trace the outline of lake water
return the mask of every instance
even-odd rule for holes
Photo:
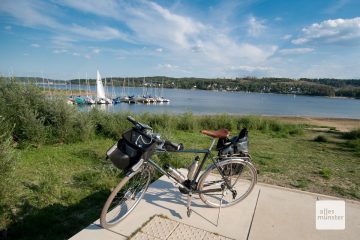
[[[111,112],[124,111],[130,111],[136,113],[148,112],[155,113],[178,113],[191,112],[194,114],[215,114],[222,113],[242,115],[244,114],[265,115],[307,116],[346,118],[355,118],[360,119],[360,100],[343,98],[335,98],[271,94],[235,92],[221,92],[197,90],[173,89],[163,89],[164,97],[168,98],[172,101],[167,104],[151,104],[147,105],[141,104],[132,104],[122,103],[113,105],[79,106],[80,110],[88,110],[92,107],[97,107]],[[143,88],[130,88],[128,92],[135,95],[142,94]],[[120,94],[121,88],[115,87],[115,93]],[[73,89],[78,89],[78,86],[73,86]],[[95,91],[95,87],[91,86],[92,90]]]

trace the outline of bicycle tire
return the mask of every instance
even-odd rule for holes
[[[206,204],[211,207],[228,207],[233,205],[243,200],[250,194],[254,187],[257,181],[257,172],[254,166],[248,161],[238,158],[234,159],[228,159],[221,161],[217,163],[218,167],[221,168],[224,173],[224,175],[231,183],[233,190],[236,190],[235,198],[232,192],[227,188],[224,180],[215,164],[210,165],[201,176],[198,183],[198,191],[214,190],[215,192],[199,193],[201,200]],[[235,182],[231,182],[233,177],[236,177]],[[241,185],[234,186],[239,182]],[[215,191],[216,189],[219,191]]]
[[[105,203],[101,213],[100,219],[100,223],[103,228],[110,228],[114,226],[120,222],[128,216],[135,208],[143,197],[148,188],[151,178],[151,173],[148,167],[142,167],[141,169],[135,172],[127,174],[120,182],[112,192]],[[131,188],[132,182],[137,180],[138,177],[138,180],[144,180],[139,182],[139,186],[134,189],[134,192]],[[128,207],[126,203],[129,200],[133,200],[132,204]],[[138,188],[141,191],[137,191]],[[123,206],[124,203],[126,204]]]

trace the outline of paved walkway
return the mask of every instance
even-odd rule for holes
[[[72,240],[111,239],[128,239],[131,235],[133,239],[241,239],[330,239],[359,239],[360,231],[360,202],[346,201],[346,226],[345,230],[316,230],[315,219],[315,212],[316,200],[337,199],[332,197],[289,189],[263,184],[257,184],[252,193],[243,201],[231,207],[222,209],[218,220],[218,209],[210,208],[203,204],[200,199],[195,197],[193,204],[193,213],[189,219],[186,214],[186,196],[179,193],[178,189],[167,177],[163,177],[151,184],[144,198],[132,213],[119,224],[109,230],[101,228],[98,220],[71,238]],[[157,230],[156,226],[163,230]],[[141,226],[148,221],[147,225]],[[166,216],[160,218],[158,215]]]

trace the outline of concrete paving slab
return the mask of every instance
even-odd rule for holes
[[[113,240],[124,240],[128,239],[127,236],[120,235],[120,234],[115,232],[104,229],[101,226],[94,224],[89,225],[89,226],[70,238],[70,240],[96,240],[100,239]]]
[[[153,219],[141,229],[143,233],[153,236],[160,239],[166,239],[173,233],[175,229],[179,224],[178,222],[169,219],[163,218],[157,216]]]
[[[211,208],[206,205],[195,195],[192,206],[193,212],[190,218],[187,217],[186,200],[186,195],[181,194],[171,181],[165,176],[164,176],[151,184],[143,199],[130,215],[119,224],[113,227],[112,230],[123,235],[129,236],[139,228],[145,222],[155,215],[163,214],[169,218],[197,228],[201,229],[235,239],[246,239],[246,238],[255,206],[257,195],[256,188],[245,200],[234,206],[227,208],[222,208],[219,221],[218,220],[218,208]]]
[[[203,236],[204,238],[206,232],[203,230],[186,225],[182,224],[180,224],[174,231],[170,236],[168,239],[171,240],[180,240],[184,239],[191,240],[196,240],[203,239]]]
[[[143,227],[138,230],[134,236],[130,238],[131,240],[138,239],[154,239],[158,240],[162,239],[167,240],[227,240],[232,240],[232,239],[200,229],[172,220],[166,218],[162,216],[156,216],[149,221]],[[176,226],[169,235],[169,226]],[[165,229],[164,234],[161,234],[164,227],[166,225]],[[156,235],[160,237],[158,238],[151,235]]]
[[[360,229],[360,205],[355,203],[349,202],[345,202],[346,210],[346,230],[316,230],[316,220],[315,213],[316,200],[335,199],[332,197],[327,197],[323,195],[316,196],[316,194],[307,194],[303,192],[262,185],[258,185],[261,190],[249,237],[249,239],[273,239],[275,238],[279,240],[284,239],[359,239]]]
[[[144,198],[129,216],[109,231],[99,227],[99,220],[73,237],[72,239],[125,239],[137,230],[154,215],[163,215],[174,221],[205,231],[203,239],[284,239],[359,239],[360,229],[360,202],[346,200],[346,230],[316,230],[315,219],[315,205],[317,199],[337,199],[333,197],[263,184],[257,184],[252,192],[245,200],[231,207],[222,209],[218,220],[219,209],[207,207],[195,194],[192,207],[193,213],[189,219],[186,213],[186,195],[182,195],[177,188],[165,175],[151,184]],[[161,239],[159,235],[151,235],[141,232],[143,239]]]
[[[208,232],[207,231],[203,239],[204,240],[232,240],[232,239],[216,234]]]
[[[149,235],[145,233],[139,232],[133,237],[131,237],[131,240],[160,240],[160,239]]]

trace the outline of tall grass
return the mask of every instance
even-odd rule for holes
[[[94,131],[92,125],[85,113],[78,113],[75,108],[67,105],[64,99],[52,99],[45,97],[37,87],[32,85],[25,86],[14,81],[9,82],[5,82],[4,79],[0,79],[0,116],[3,116],[5,122],[15,124],[11,133],[14,139],[20,143],[29,143],[39,145],[49,143],[65,142],[66,143],[75,142],[81,140],[85,140],[91,137]]]
[[[126,119],[126,116],[132,114],[127,112],[115,113],[107,113],[95,109],[89,112],[78,112],[73,106],[69,106],[63,99],[53,99],[47,98],[42,94],[40,89],[35,86],[30,85],[26,86],[13,82],[6,82],[0,78],[0,115],[4,117],[6,122],[13,123],[15,127],[12,132],[13,137],[17,142],[24,143],[30,143],[36,145],[58,143],[68,143],[86,140],[95,135],[98,135],[115,139],[119,138],[124,130],[132,126]],[[225,114],[206,116],[194,116],[192,113],[188,112],[180,115],[160,114],[155,114],[145,113],[133,116],[138,120],[147,124],[153,127],[155,131],[164,131],[169,138],[174,130],[189,131],[198,131],[202,129],[213,129],[226,128],[236,132],[245,127],[251,130],[257,130],[270,133],[274,136],[285,137],[289,135],[293,135],[302,134],[302,125],[286,124],[264,118],[252,116],[239,117]]]
[[[355,129],[349,132],[345,132],[343,135],[344,138],[346,139],[353,140],[360,139],[360,128],[356,129]]]
[[[349,132],[347,132],[343,134],[343,138],[347,139],[346,145],[354,150],[359,156],[360,154],[360,128],[356,129],[355,129]]]
[[[300,125],[282,123],[264,118],[252,116],[247,116],[243,117],[237,116],[231,116],[226,114],[218,115],[196,116],[191,113],[185,113],[180,115],[160,114],[155,114],[145,113],[136,115],[131,113],[108,113],[97,110],[93,110],[89,114],[92,123],[95,127],[96,134],[115,139],[119,138],[124,130],[131,127],[131,125],[126,119],[127,115],[132,115],[135,119],[152,127],[153,127],[154,131],[160,131],[170,136],[171,136],[172,132],[177,130],[195,132],[203,129],[214,130],[224,128],[231,130],[235,135],[240,130],[245,127],[251,130],[258,130],[279,137],[286,137],[292,135],[299,135],[303,133],[304,126]]]
[[[17,157],[14,150],[14,146],[12,138],[10,132],[11,126],[5,123],[2,117],[0,117],[0,216],[2,216],[0,219],[0,230],[4,229],[9,221],[10,221],[9,217],[11,213],[9,207],[11,201],[11,197],[12,182],[13,172]]]

